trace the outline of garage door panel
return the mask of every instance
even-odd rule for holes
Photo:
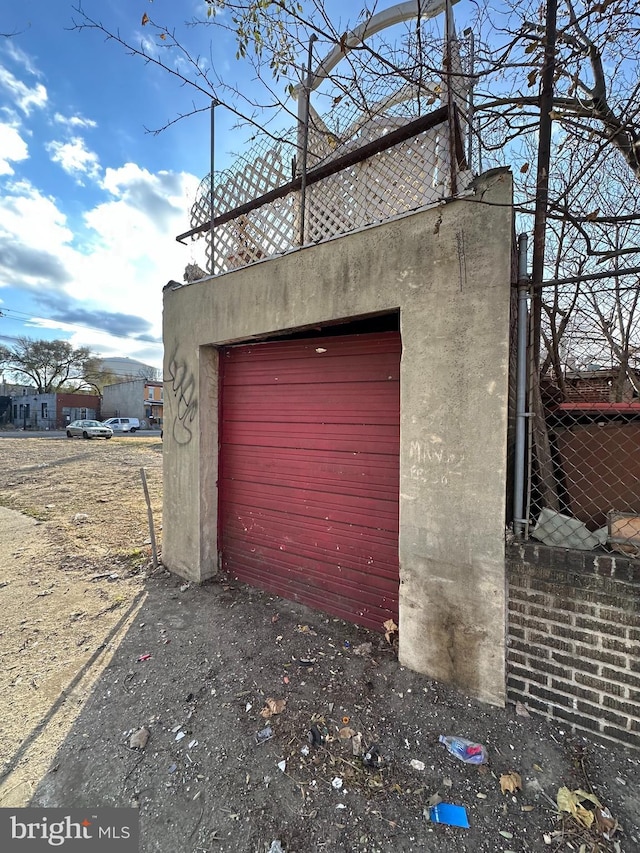
[[[247,484],[250,489],[255,482],[281,483],[285,473],[288,483],[309,483],[309,466],[313,465],[315,487],[328,489],[351,488],[375,491],[381,494],[397,494],[398,489],[397,474],[397,465],[385,455],[365,455],[361,453],[347,454],[316,450],[311,451],[291,450],[285,451],[279,448],[263,448],[259,454],[249,454],[244,446],[228,445],[226,449],[227,462],[234,472],[234,482]]]
[[[373,630],[380,631],[380,625],[390,618],[397,620],[397,608],[371,608],[361,604],[354,607],[351,600],[345,598],[341,592],[332,593],[326,590],[320,593],[312,589],[298,589],[276,579],[267,583],[259,573],[253,577],[247,576],[244,581],[268,592],[289,600],[299,602],[319,611],[330,614],[335,617],[364,626]]]
[[[387,410],[389,403],[388,383],[371,382],[369,386],[371,390],[365,406],[353,394],[361,390],[352,383],[341,385],[316,385],[313,398],[309,399],[308,388],[303,386],[274,388],[267,398],[263,388],[249,387],[243,390],[239,385],[230,399],[227,393],[224,415],[225,422],[240,421],[258,422],[271,421],[276,411],[282,422],[293,421],[299,423],[349,423],[364,424],[369,423],[397,425],[397,404]]]
[[[386,618],[397,618],[398,603],[399,395],[400,343],[398,332],[252,344],[222,351],[222,405],[220,465],[220,527],[223,566],[241,579],[275,593],[379,630]]]
[[[276,528],[275,512],[272,519],[265,516],[257,518],[238,517],[235,524],[229,524],[226,531],[226,553],[233,551],[240,554],[246,542],[246,533],[251,537],[250,553],[264,553],[267,549],[286,554],[288,558],[298,557],[312,559],[332,567],[340,567],[397,580],[397,548],[392,537],[385,539],[374,537],[356,526],[330,524],[324,529],[315,528],[308,524],[305,531],[294,525]]]
[[[338,443],[343,452],[382,454],[392,456],[397,449],[399,440],[399,431],[383,424],[376,430],[357,424],[341,424],[332,432],[323,425],[303,425],[295,422],[290,424],[278,422],[270,424],[256,422],[235,423],[226,430],[234,436],[230,443],[242,445],[248,448],[273,447],[279,448],[335,450]]]
[[[251,560],[247,560],[244,579],[271,591],[276,591],[288,599],[293,591],[304,597],[314,596],[321,602],[326,595],[340,596],[344,608],[351,601],[350,608],[356,611],[366,609],[372,614],[379,613],[383,622],[387,614],[393,610],[397,596],[396,585],[390,580],[385,583],[370,584],[367,577],[345,573],[321,571],[313,561],[302,565],[299,570],[294,570],[286,563],[278,560],[277,555],[267,555]],[[269,575],[265,575],[262,559],[273,559],[273,572]],[[304,571],[304,583],[300,582],[300,571]]]
[[[253,490],[246,490],[247,500],[251,502],[254,517],[261,511],[275,511],[289,524],[300,524],[309,519],[323,520],[334,523],[349,523],[366,528],[387,530],[397,535],[398,526],[397,503],[390,500],[381,501],[356,495],[346,495],[273,485],[268,487],[256,484]],[[232,501],[236,494],[230,492]]]

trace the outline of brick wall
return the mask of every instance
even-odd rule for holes
[[[521,701],[533,712],[544,714],[571,728],[604,740],[611,739],[640,749],[640,561],[617,556],[559,549],[528,542],[510,545],[507,550],[508,600],[507,694],[510,701]]]

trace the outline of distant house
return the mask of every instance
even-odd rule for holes
[[[143,426],[161,426],[163,419],[163,382],[141,378],[126,381],[104,386],[102,401],[102,415],[104,419],[112,417],[137,417]]]
[[[9,420],[17,427],[21,427],[25,429],[62,429],[73,420],[82,419],[92,419],[100,417],[100,397],[96,395],[77,393],[66,393],[56,392],[41,394],[23,388],[21,394],[11,396],[10,405],[11,414]]]
[[[619,378],[617,370],[601,368],[597,369],[578,371],[568,371],[565,377],[565,389],[567,402],[586,403],[600,403],[631,402],[635,397],[633,385],[627,378],[619,389]]]

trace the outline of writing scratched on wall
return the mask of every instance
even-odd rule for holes
[[[442,442],[430,442],[419,440],[415,440],[410,442],[409,453],[409,461],[413,464],[409,465],[409,474],[410,478],[424,483],[448,485],[452,477],[458,477],[462,475],[460,468],[465,458],[464,454],[447,449]]]
[[[196,379],[185,361],[178,358],[177,353],[173,354],[168,363],[166,382],[170,383],[170,392],[176,400],[175,414],[172,426],[172,435],[178,445],[188,445],[194,436],[192,426],[196,417],[198,405]]]

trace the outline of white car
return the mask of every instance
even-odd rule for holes
[[[68,424],[66,428],[66,434],[68,438],[81,437],[85,439],[100,438],[110,439],[113,434],[111,428],[96,420],[77,420]]]
[[[104,423],[109,427],[115,432],[128,432],[135,433],[140,427],[140,422],[138,418],[116,417],[107,419]]]

